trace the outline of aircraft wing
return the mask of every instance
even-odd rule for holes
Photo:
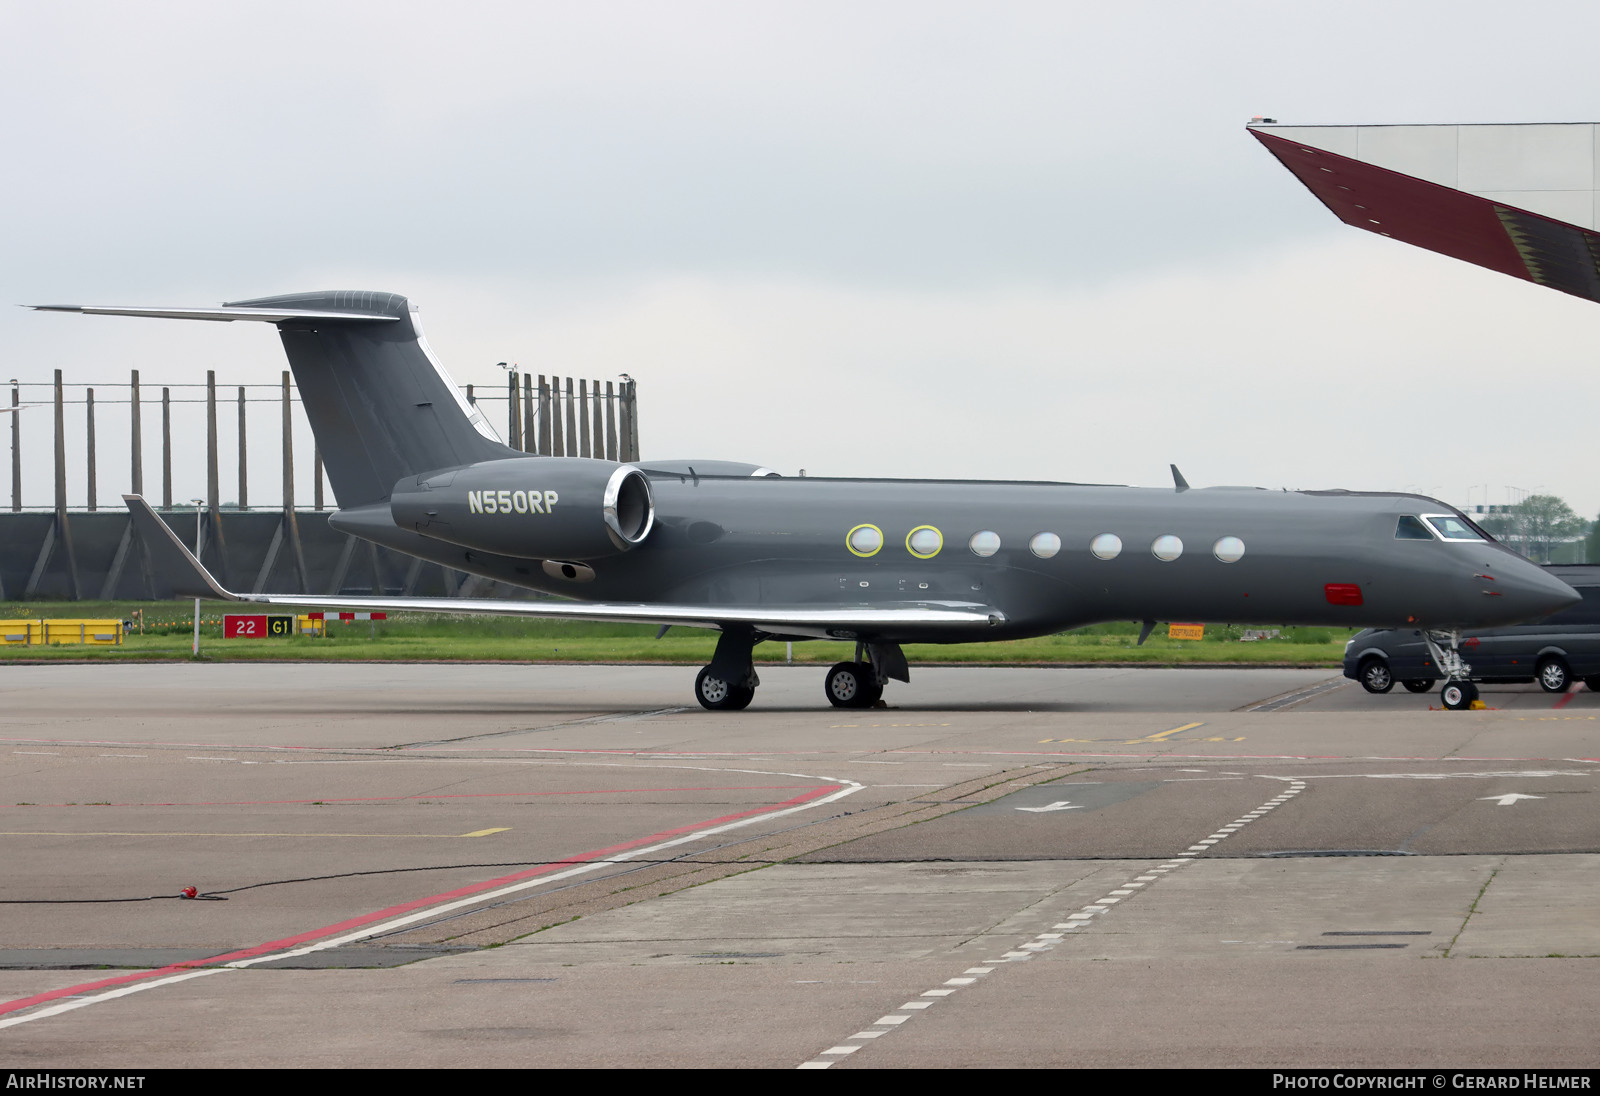
[[[321,609],[402,611],[504,615],[725,629],[733,625],[778,634],[806,635],[821,638],[855,638],[858,633],[903,627],[967,629],[1003,623],[1004,615],[992,606],[967,602],[929,601],[870,606],[732,606],[493,599],[243,594],[226,590],[166,525],[141,495],[123,495],[158,575],[171,583],[176,596]]]

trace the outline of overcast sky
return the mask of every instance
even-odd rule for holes
[[[1255,113],[1290,123],[1600,121],[1600,86],[1586,66],[1508,43],[1507,5],[1475,1],[1347,3],[758,3],[86,3],[1,0],[0,303],[197,304],[308,289],[363,288],[401,292],[421,306],[431,343],[460,382],[501,387],[503,359],[537,372],[639,380],[644,455],[752,460],[795,474],[1035,478],[1164,485],[1175,461],[1192,483],[1420,490],[1462,505],[1554,492],[1590,518],[1600,509],[1592,415],[1600,404],[1600,306],[1343,227],[1244,131]],[[275,382],[285,363],[272,328],[43,314],[0,308],[0,380],[122,383],[138,367],[149,399],[158,384]],[[1516,6],[1516,23],[1541,43],[1596,39],[1600,5],[1534,2]],[[27,505],[50,503],[49,411],[23,412]],[[126,488],[126,407],[100,410],[100,503]],[[278,499],[275,411],[252,412],[252,502]],[[175,495],[204,494],[202,415],[184,405]],[[160,474],[154,408],[146,412],[146,485]],[[71,452],[72,500],[84,499],[82,451]]]

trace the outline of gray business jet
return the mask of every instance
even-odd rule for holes
[[[903,644],[1030,638],[1110,619],[1143,621],[1142,642],[1157,621],[1411,627],[1432,636],[1450,708],[1468,707],[1476,695],[1456,647],[1460,631],[1533,619],[1578,602],[1576,591],[1500,545],[1454,508],[1427,497],[1392,493],[1189,487],[1175,468],[1173,490],[1051,482],[787,478],[755,465],[709,460],[619,462],[523,454],[502,444],[434,357],[406,298],[382,292],[338,291],[269,297],[202,309],[35,306],[94,314],[273,323],[279,332],[340,508],[328,521],[342,531],[450,568],[571,599],[567,601],[239,594],[222,588],[139,496],[126,497],[157,571],[172,581],[176,595],[309,607],[487,613],[703,627],[721,631],[714,658],[696,677],[695,696],[706,709],[743,709],[759,685],[751,650],[761,641],[821,638],[854,641],[855,657],[828,670],[825,695],[838,708],[877,703],[888,680],[910,680]]]

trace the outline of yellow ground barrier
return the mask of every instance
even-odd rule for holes
[[[40,620],[12,620],[0,621],[0,643],[24,645],[78,644],[87,645],[121,645],[124,637],[123,621],[113,619],[44,619]]]
[[[0,620],[0,644],[9,645],[28,645],[42,642],[43,621],[36,620]]]

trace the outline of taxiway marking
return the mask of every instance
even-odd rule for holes
[[[1553,709],[1558,710],[1564,708],[1571,703],[1574,698],[1577,694],[1577,688],[1569,690],[1560,697],[1553,705]]]
[[[863,789],[864,785],[846,779],[794,773],[761,773],[767,775],[827,781],[825,785],[785,801],[671,829],[468,886],[414,900],[239,951],[44,992],[0,1004],[0,1029],[26,1023],[161,986],[244,968],[264,962],[297,957],[382,934],[459,909],[587,873],[721,833],[834,802]]]
[[[452,839],[480,837],[507,831],[510,826],[457,834],[298,832],[197,832],[175,831],[0,831],[0,837],[31,837],[35,836],[66,837],[124,837],[139,838],[158,837],[181,838],[339,838],[430,839]]]
[[[664,791],[681,792],[719,792],[753,790],[791,790],[807,787],[811,785],[786,784],[782,785],[731,785],[696,787],[676,787],[584,789],[569,791],[523,791],[488,793],[418,793],[388,796],[253,801],[134,802],[87,804],[71,803],[27,804],[31,807],[59,807],[106,806],[131,808],[152,807],[166,808],[283,805],[328,805],[350,803],[404,803],[466,798],[487,798],[604,795],[657,794]],[[13,805],[0,804],[0,810]]]
[[[1134,740],[1129,740],[1124,744],[1135,744],[1143,742],[1160,742],[1173,735],[1202,726],[1204,722],[1193,722],[1169,730]]]
[[[1306,782],[1295,777],[1267,777],[1288,782],[1288,789],[1191,846],[1182,854],[1138,874],[1097,901],[1084,906],[1028,940],[977,967],[967,968],[961,977],[948,978],[940,987],[922,992],[920,1000],[909,1001],[873,1022],[872,1026],[848,1037],[843,1043],[824,1050],[795,1067],[801,1069],[827,1069],[875,1040],[898,1030],[920,1012],[991,975],[1003,964],[1027,961],[1058,946],[1069,936],[1081,932],[1096,918],[1108,913],[1127,897],[1131,897],[1169,873],[1178,870],[1252,822],[1294,798],[1306,788]]]

